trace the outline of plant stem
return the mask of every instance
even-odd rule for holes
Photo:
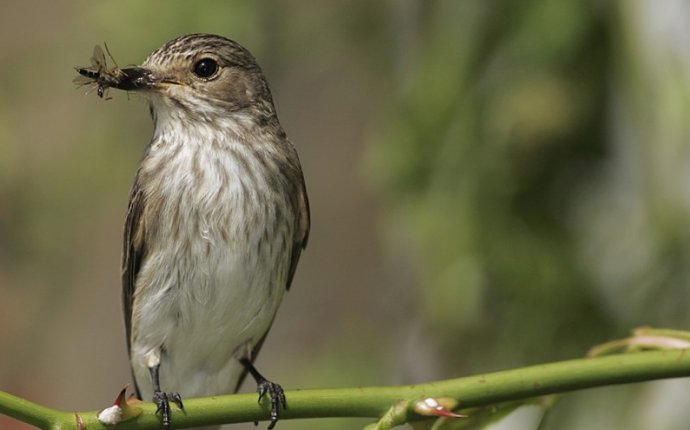
[[[395,404],[403,400],[412,401],[428,397],[451,397],[459,400],[462,408],[473,407],[589,388],[669,378],[690,376],[690,350],[660,350],[564,361],[449,380],[405,386],[296,390],[286,392],[289,408],[281,412],[281,419],[328,417],[364,417],[379,418]],[[185,412],[173,411],[174,427],[183,427],[264,420],[268,417],[268,406],[265,398],[259,405],[255,394],[240,394],[185,400]],[[74,414],[52,410],[0,392],[0,412],[40,427],[54,429],[78,429]],[[155,406],[149,403],[141,403],[143,412],[138,418],[119,424],[117,430],[134,429],[159,429],[160,423],[155,414]],[[107,429],[95,419],[96,411],[78,413],[87,429]],[[413,420],[420,417],[408,410],[406,419]]]
[[[49,408],[12,395],[4,392],[0,391],[0,413],[16,419],[25,423],[41,428],[51,428],[54,424],[65,420],[68,413]]]

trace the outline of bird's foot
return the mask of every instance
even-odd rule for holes
[[[270,422],[267,430],[272,430],[275,426],[278,420],[278,415],[279,409],[282,405],[283,410],[287,408],[286,399],[283,389],[279,384],[264,379],[257,383],[257,391],[259,394],[259,403],[265,395],[269,396],[271,404]]]
[[[155,391],[153,397],[153,402],[157,405],[156,414],[160,414],[163,428],[167,430],[171,429],[171,413],[170,402],[176,404],[180,410],[184,410],[182,399],[179,393],[173,392],[168,393],[159,391]]]

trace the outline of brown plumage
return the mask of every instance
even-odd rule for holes
[[[141,93],[148,99],[155,128],[132,187],[124,234],[122,270],[123,300],[128,350],[138,393],[145,399],[152,398],[158,403],[164,426],[170,426],[170,404],[183,398],[235,392],[247,371],[258,381],[260,393],[266,392],[272,397],[271,428],[276,423],[279,405],[284,402],[281,387],[264,379],[252,364],[278,309],[284,291],[290,287],[302,249],[306,246],[310,225],[308,201],[298,156],[279,123],[266,79],[250,53],[237,43],[218,35],[196,34],[175,38],[150,55],[140,67],[117,70],[117,78],[99,79],[98,84]]]

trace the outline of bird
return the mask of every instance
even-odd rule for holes
[[[280,408],[287,408],[283,387],[266,379],[253,365],[286,291],[290,288],[302,250],[306,247],[310,228],[309,203],[300,161],[296,150],[280,124],[266,78],[252,54],[238,43],[223,36],[197,33],[174,38],[149,55],[141,65],[126,68],[90,70],[90,78],[98,83],[99,95],[109,87],[140,94],[147,100],[154,125],[153,135],[144,152],[131,189],[124,230],[122,261],[122,292],[128,354],[138,397],[155,401],[163,428],[171,428],[173,403],[182,409],[184,398],[236,393],[248,373],[256,381],[259,400],[268,395],[271,404],[269,430],[276,425]],[[88,68],[77,71],[87,77]]]

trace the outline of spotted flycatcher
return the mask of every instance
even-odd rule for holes
[[[194,34],[175,38],[151,54],[141,66],[122,69],[77,69],[99,85],[99,94],[109,87],[140,93],[148,100],[155,128],[132,187],[125,226],[122,266],[123,300],[128,350],[138,396],[155,401],[164,427],[171,427],[171,401],[182,408],[182,398],[216,395],[235,392],[248,372],[256,380],[260,397],[268,395],[271,401],[270,430],[277,423],[279,408],[286,406],[282,388],[261,375],[253,364],[286,290],[290,287],[301,252],[306,244],[310,225],[308,201],[298,155],[279,123],[266,79],[252,55],[238,43],[218,35]]]

